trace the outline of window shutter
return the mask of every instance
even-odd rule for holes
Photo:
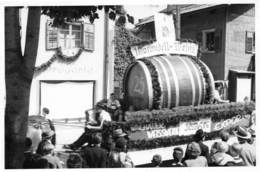
[[[84,23],[83,26],[83,46],[85,50],[94,51],[95,37],[94,39],[95,32],[95,28],[93,24],[88,23]]]
[[[47,21],[46,26],[46,48],[47,50],[56,49],[58,46],[58,29],[50,26],[50,21]]]
[[[254,42],[254,33],[252,32],[246,31],[246,41],[245,39],[246,42],[245,43],[246,53],[252,53],[253,52]]]
[[[215,32],[214,42],[215,46],[215,51],[216,53],[221,52],[222,42],[222,30],[221,29],[217,29]]]

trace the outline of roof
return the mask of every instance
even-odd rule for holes
[[[222,5],[224,4],[184,4],[186,5],[178,5],[179,6],[180,6],[180,13],[183,14],[196,11],[208,8],[217,6]],[[154,21],[154,16],[150,16],[145,18],[139,20],[139,21],[136,25],[136,26],[140,26]],[[162,13],[170,13],[175,12],[176,8],[177,5],[171,5],[167,5],[169,6],[165,9],[159,12]]]
[[[238,69],[230,69],[228,70],[235,72],[233,73],[247,74],[255,74],[255,72],[253,71],[237,70]]]
[[[179,7],[180,7],[180,13],[183,14],[196,11],[208,8],[213,7],[220,5],[224,5],[222,4],[187,4],[183,5],[178,5]],[[159,12],[166,13],[171,13],[176,11],[176,7],[177,5],[172,5],[167,5],[169,6],[165,9]]]
[[[154,16],[150,16],[145,18],[139,20],[139,22],[135,25],[138,26],[149,23],[154,21]]]

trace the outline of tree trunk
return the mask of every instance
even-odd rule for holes
[[[25,52],[25,56],[22,56],[21,51],[21,45],[19,15],[19,7],[6,7],[5,10],[5,70],[6,92],[5,126],[5,168],[9,169],[16,168],[22,168],[23,160],[24,143],[27,129],[27,121],[28,117],[30,88],[33,75],[33,70],[35,63],[37,52],[39,35],[40,15],[40,7],[29,7],[27,28]]]

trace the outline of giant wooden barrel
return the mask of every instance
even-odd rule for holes
[[[180,106],[187,106],[191,105],[195,106],[206,102],[211,101],[214,88],[214,80],[208,67],[201,61],[187,56],[173,55],[160,55],[162,56],[157,56],[140,59],[129,66],[126,71],[124,78],[124,91],[126,100],[129,106],[133,105],[136,110],[147,109],[170,108]]]

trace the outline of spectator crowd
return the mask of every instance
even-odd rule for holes
[[[30,137],[26,138],[25,144],[24,161],[23,167],[26,169],[39,168],[131,168],[136,167],[128,153],[128,145],[129,139],[127,134],[120,128],[114,130],[112,134],[108,135],[102,135],[101,132],[104,122],[128,120],[128,115],[122,115],[120,102],[116,100],[114,94],[111,94],[111,98],[108,100],[106,108],[110,109],[110,114],[97,104],[93,112],[94,115],[92,120],[89,118],[90,114],[86,111],[86,120],[85,132],[74,142],[62,147],[70,152],[66,159],[61,160],[55,150],[56,138],[54,126],[50,120],[47,121],[50,126],[50,130],[44,131],[41,135],[41,139],[36,142]],[[173,159],[171,160],[163,161],[161,154],[156,154],[151,157],[151,163],[144,166],[145,167],[196,167],[219,166],[255,166],[256,164],[255,129],[254,114],[250,120],[250,127],[247,129],[240,126],[236,127],[232,132],[233,135],[237,137],[237,142],[230,142],[230,131],[223,130],[219,132],[220,141],[214,142],[210,148],[205,143],[206,133],[201,129],[197,130],[193,137],[193,141],[187,144],[185,150],[184,147],[174,147],[172,154]],[[47,120],[46,116],[49,112],[47,108],[43,110],[43,118]],[[129,111],[135,110],[130,106]]]
[[[76,151],[70,152],[66,161],[67,162],[62,162],[54,151],[55,146],[51,142],[54,132],[52,131],[46,132],[42,134],[43,139],[39,144],[36,152],[29,151],[32,144],[31,139],[27,138],[25,146],[26,150],[24,153],[25,160],[24,161],[24,168],[131,168],[135,167],[133,162],[127,151],[127,145],[129,140],[127,134],[122,131],[122,129],[116,129],[113,133],[104,140],[99,132],[92,133],[88,141],[88,143]],[[206,135],[200,128],[194,135],[194,141],[188,143],[185,150],[181,147],[174,147],[172,154],[173,159],[171,160],[163,161],[161,154],[156,154],[152,157],[151,163],[143,167],[196,167],[219,166],[256,166],[255,133],[252,129],[248,129],[239,126],[232,132],[237,138],[237,142],[230,142],[230,133],[224,129],[219,133],[220,141],[214,142],[210,149],[204,142]]]

